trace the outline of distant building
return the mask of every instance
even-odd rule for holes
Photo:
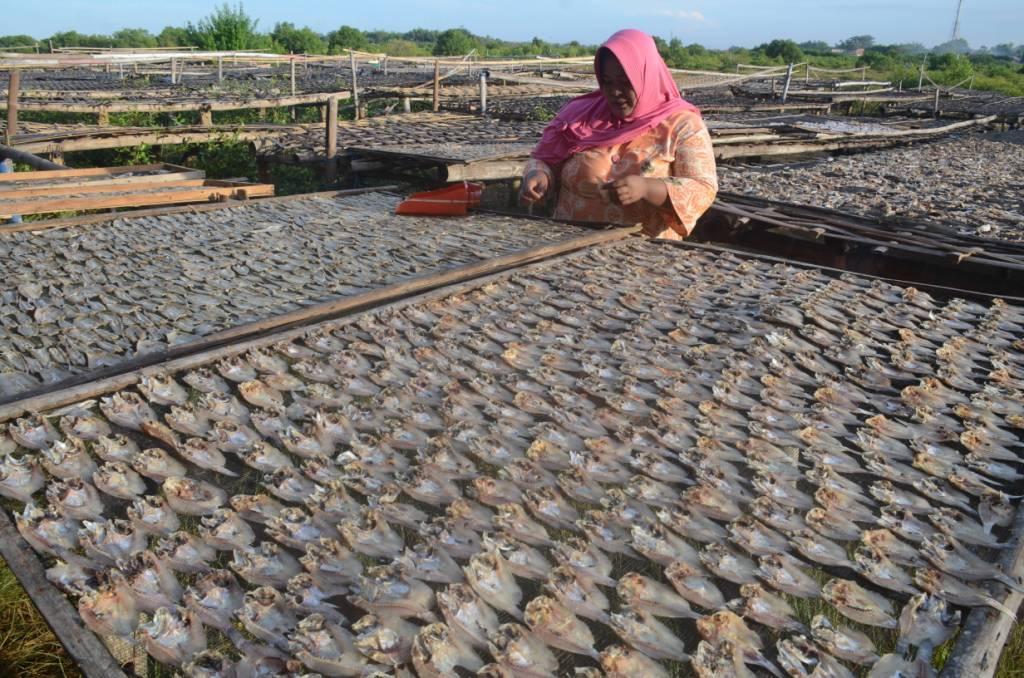
[[[865,53],[865,48],[860,48],[849,50],[838,48],[832,48],[831,51],[832,54],[839,54],[855,56],[859,57],[863,57]]]

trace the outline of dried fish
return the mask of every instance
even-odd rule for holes
[[[842,614],[859,623],[886,628],[896,628],[898,624],[897,619],[893,616],[892,603],[881,596],[865,589],[852,580],[831,579],[822,587],[822,597],[831,604]]]

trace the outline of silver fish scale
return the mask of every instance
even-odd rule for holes
[[[897,643],[918,645],[918,657],[930,657],[927,639],[943,642],[959,622],[952,609],[1000,605],[983,587],[1006,579],[974,554],[982,545],[1011,547],[1005,519],[1017,509],[1015,471],[1022,445],[1024,309],[1007,304],[935,299],[922,292],[868,279],[635,240],[560,258],[455,295],[325,324],[269,351],[286,359],[294,376],[331,372],[302,390],[282,390],[285,408],[268,414],[251,405],[229,379],[234,409],[206,409],[194,390],[188,407],[217,420],[210,440],[223,451],[229,476],[178,457],[192,478],[237,496],[260,494],[263,508],[235,505],[261,544],[236,564],[239,583],[251,593],[240,609],[252,634],[315,670],[344,649],[330,643],[309,654],[318,630],[333,622],[356,636],[356,647],[339,655],[347,662],[410,662],[445,672],[448,659],[474,669],[488,661],[509,662],[514,650],[542,674],[595,665],[632,667],[642,675],[673,666],[686,654],[722,661],[700,638],[748,663],[785,666],[816,661],[843,666],[829,651],[869,665]],[[233,450],[229,432],[255,426],[285,465],[263,467]],[[14,442],[40,440],[42,421],[10,421],[2,447],[33,460],[40,454]],[[505,625],[473,650],[437,641],[469,632],[450,625],[474,620],[489,629],[488,617]],[[187,437],[149,422],[139,432],[111,424],[144,449]],[[446,612],[470,590],[478,605],[504,610],[459,617]],[[166,493],[155,468],[139,466],[148,495]],[[105,519],[125,518],[125,503],[104,495]],[[201,513],[203,506],[171,496],[174,510]],[[324,605],[347,591],[356,608]],[[196,520],[181,520],[185,534],[200,539]],[[811,620],[836,609],[842,624]],[[236,637],[240,653],[255,658],[252,645]],[[45,537],[31,532],[33,547],[46,547]],[[50,456],[45,475],[65,462]],[[170,408],[150,402],[159,418]],[[181,649],[183,662],[201,647]],[[207,627],[210,645],[222,636]]]
[[[38,386],[176,345],[230,327],[339,297],[352,295],[417,275],[487,259],[534,245],[584,234],[585,230],[570,226],[557,228],[495,216],[477,216],[471,229],[455,220],[393,216],[398,197],[384,194],[367,194],[338,199],[315,197],[204,212],[116,219],[101,225],[34,232],[0,234],[0,256],[6,264],[0,298],[0,396],[11,396]]]

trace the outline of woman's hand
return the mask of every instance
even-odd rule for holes
[[[625,206],[644,200],[654,205],[659,206],[664,204],[668,196],[667,188],[663,180],[655,178],[647,178],[637,175],[629,175],[604,185],[612,202]]]
[[[548,176],[545,172],[537,171],[531,171],[524,179],[522,183],[519,197],[522,204],[532,204],[543,200],[546,196],[550,188],[550,181]]]

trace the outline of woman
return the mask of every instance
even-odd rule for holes
[[[560,182],[554,216],[561,219],[644,225],[644,232],[655,237],[681,239],[690,234],[699,216],[711,205],[717,192],[717,177],[710,137],[697,108],[682,99],[675,83],[650,36],[636,30],[619,31],[600,47],[594,59],[599,90],[570,101],[546,128],[525,170],[520,197],[528,205],[543,200],[554,190],[557,176]]]

